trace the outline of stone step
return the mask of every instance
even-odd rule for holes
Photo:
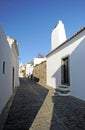
[[[68,86],[58,86],[57,90],[56,88],[56,93],[61,96],[66,96],[70,95],[70,90]]]
[[[67,93],[71,91],[69,90],[65,90],[57,89],[57,92],[63,93]]]
[[[58,95],[61,96],[69,96],[70,94],[70,92],[66,93],[62,93],[58,92]]]
[[[70,91],[70,89],[68,88],[57,88],[57,91]]]

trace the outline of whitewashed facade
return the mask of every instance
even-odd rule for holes
[[[30,63],[27,63],[26,66],[26,77],[31,77],[29,76],[33,75],[34,66]]]
[[[18,67],[15,66],[15,61],[18,62],[16,61],[19,59],[15,58],[16,59],[14,62],[13,52],[14,53],[12,49],[10,47],[9,43],[7,42],[7,38],[5,34],[4,33],[2,26],[0,26],[0,114],[1,112],[5,106],[7,102],[11,96],[14,90],[14,87],[19,85],[19,80],[17,75],[16,77],[16,68],[18,72]],[[18,55],[17,56],[18,58]]]
[[[34,62],[33,60],[34,63],[34,66],[39,64],[44,61],[46,61],[46,57],[42,58],[34,58]]]
[[[19,62],[17,61],[19,61],[18,57],[19,59],[18,55],[19,57],[18,46],[17,41],[14,39],[8,36],[7,35],[7,40],[10,46],[11,51],[12,55],[12,65],[13,69],[14,73],[13,71],[14,75],[14,87],[20,86],[19,85],[19,77],[18,79],[19,75]]]
[[[21,78],[25,78],[26,76],[26,66],[21,63],[19,65],[19,77]]]
[[[68,86],[70,90],[71,94],[72,95],[78,98],[85,100],[85,78],[85,57],[84,59],[85,51],[85,28],[83,28],[75,34],[70,38],[63,42],[49,53],[47,56],[47,85],[51,86],[55,88],[58,88],[58,86]],[[67,70],[63,70],[65,69],[64,63],[66,63],[65,60],[68,60],[68,70],[69,72],[67,76],[69,76],[67,80],[62,78]],[[64,83],[63,81],[64,79]],[[57,29],[57,26],[56,27]],[[55,45],[55,42],[54,43]]]

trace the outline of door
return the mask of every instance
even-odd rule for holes
[[[61,70],[62,80],[62,84],[66,84],[69,85],[70,84],[69,77],[69,57],[65,57],[67,58],[63,58],[62,61],[62,70],[61,68],[62,72]]]

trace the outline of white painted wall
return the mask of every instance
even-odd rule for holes
[[[84,33],[84,37],[82,39],[81,43],[77,46],[75,50],[71,55],[70,67],[71,73],[70,71],[71,79],[71,83],[72,81],[71,88],[71,93],[72,95],[84,100],[85,100],[85,57],[84,59],[85,53],[85,31]]]
[[[60,22],[59,20],[59,22],[53,30],[52,32],[51,39],[51,49],[53,50],[60,45],[66,40],[66,35],[64,25],[61,20]]]
[[[13,66],[15,71],[14,74],[15,72],[14,77],[14,87],[19,85],[18,70],[18,56],[19,55],[15,54],[13,45],[10,45],[7,40],[7,38],[4,33],[2,26],[0,26],[0,114],[1,112],[5,106],[7,102],[11,96],[13,92]],[[5,72],[3,75],[3,62],[5,62]]]
[[[56,50],[56,51],[51,54],[47,56],[47,85],[51,86],[55,88],[57,88],[60,84],[61,86],[61,58],[66,56],[69,55],[70,57],[70,85],[71,95],[72,95],[81,99],[84,99],[85,101],[85,57],[84,59],[85,51],[85,30],[79,34],[75,37],[69,41],[60,48]]]
[[[10,69],[12,69],[11,65],[12,67],[12,57],[10,47],[8,43],[5,35],[1,26],[0,27],[0,114],[2,110],[10,97],[11,97],[12,93],[12,70]],[[3,74],[3,62],[5,62],[5,74]]]
[[[41,62],[46,61],[46,57],[42,58],[34,58],[34,66],[41,63]]]
[[[17,42],[14,41],[16,40],[12,38],[7,36],[7,40],[10,46],[11,51],[12,55],[12,66],[14,69],[14,87],[20,86],[19,85],[19,67],[18,58],[19,54],[18,53],[18,49]]]
[[[34,69],[32,64],[26,64],[26,77],[31,76],[29,75],[33,74],[33,69]]]

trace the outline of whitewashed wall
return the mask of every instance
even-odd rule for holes
[[[0,114],[1,112],[5,106],[11,96],[12,96],[13,92],[15,86],[19,86],[18,70],[18,53],[17,55],[16,50],[14,46],[12,45],[11,47],[7,40],[7,38],[4,33],[1,25],[0,28]],[[5,68],[4,66],[5,73],[3,73],[3,63],[5,63]],[[13,67],[14,69],[14,86],[13,83]]]
[[[12,57],[10,47],[8,43],[5,35],[1,26],[0,27],[0,114],[2,110],[10,97],[11,97],[12,93]],[[5,74],[3,74],[3,62],[5,62]]]
[[[34,66],[41,63],[41,62],[46,61],[46,57],[42,58],[34,58]]]
[[[19,85],[19,68],[18,57],[18,53],[16,49],[17,49],[16,46],[17,48],[17,43],[14,42],[14,39],[13,39],[9,37],[7,37],[8,43],[9,43],[12,55],[12,68],[14,68],[14,87],[20,86]]]
[[[69,57],[70,59],[70,87],[71,93],[72,95],[81,99],[85,99],[85,57],[84,59],[85,53],[85,29],[84,31],[80,33],[75,37],[69,41],[60,48],[56,50],[56,51],[51,54],[47,56],[47,85],[51,86],[55,88],[57,88],[60,84],[61,86],[61,58],[62,58],[68,55],[71,57]]]
[[[33,69],[34,69],[32,64],[26,64],[26,77],[31,76],[29,75],[33,74]]]
[[[71,86],[71,93],[72,95],[84,100],[85,100],[85,57],[84,59],[85,53],[85,30],[84,32],[84,36],[81,40],[81,43],[76,47],[75,51],[73,51],[71,55],[70,67],[71,73],[70,71],[71,79],[71,83],[72,81]]]
[[[19,86],[19,67],[18,60],[18,56],[15,56],[14,52],[13,54],[12,52],[13,56],[12,62],[13,61],[12,63],[14,64],[12,64],[14,68],[14,85],[15,87]]]

